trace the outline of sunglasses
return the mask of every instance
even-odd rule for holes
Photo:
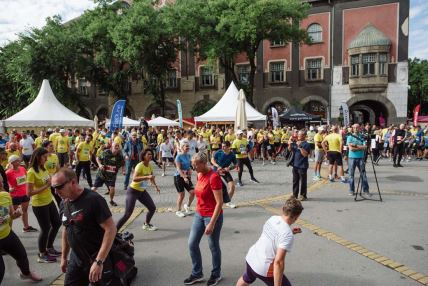
[[[60,190],[64,188],[66,184],[70,182],[70,180],[65,181],[64,183],[55,185],[56,186],[52,186],[53,189],[57,191],[58,190]]]

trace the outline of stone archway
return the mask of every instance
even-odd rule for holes
[[[356,123],[364,124],[365,123],[375,124],[376,122],[376,117],[375,113],[373,109],[367,105],[363,104],[355,104],[350,107],[350,114],[352,117],[351,122]]]
[[[102,107],[98,108],[98,109],[96,113],[96,117],[97,116],[99,121],[102,121],[106,119],[107,118],[109,118],[109,111],[107,107]]]
[[[364,105],[370,109],[374,112],[374,123],[378,124],[379,116],[382,115],[386,120],[386,124],[397,123],[397,112],[395,107],[393,103],[388,99],[384,96],[380,94],[361,94],[357,96],[354,96],[347,101],[347,105],[349,106],[351,111],[354,105]],[[369,114],[370,119],[370,110],[360,108],[360,109]]]
[[[286,108],[289,108],[291,105],[289,101],[282,97],[274,97],[272,98],[271,98],[264,103],[261,110],[262,110],[262,112],[266,114],[268,110],[271,106],[274,106],[279,103],[280,104]],[[278,112],[280,112],[279,109]]]
[[[328,102],[323,97],[315,95],[311,95],[306,97],[299,102],[302,106],[304,111],[309,113],[311,114],[318,115],[325,119],[327,118],[327,114]]]
[[[92,120],[94,118],[92,112],[89,108],[84,107],[80,107],[77,113],[77,114],[85,118]]]
[[[154,102],[147,107],[144,114],[145,118],[151,118],[153,113],[156,117],[161,115],[161,108],[159,104],[155,102]],[[176,105],[168,101],[165,101],[165,117],[170,118],[177,118],[177,109]]]

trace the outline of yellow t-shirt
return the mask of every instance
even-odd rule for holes
[[[120,146],[122,146],[123,141],[120,135],[119,135],[115,137],[113,141],[115,143],[119,145]]]
[[[334,133],[330,133],[332,134],[327,135],[324,140],[328,142],[328,151],[342,152],[341,151],[340,146],[342,141],[342,137],[340,134]]]
[[[281,140],[282,135],[282,131],[280,130],[273,130],[274,140],[275,143],[279,143]]]
[[[320,149],[317,144],[318,143],[322,143],[323,139],[323,137],[320,133],[316,133],[314,137],[315,149],[316,150],[320,150]]]
[[[288,143],[288,142],[290,138],[290,133],[286,131],[285,131],[282,136],[281,138],[281,142],[284,143]]]
[[[214,135],[210,137],[210,141],[212,146],[212,148],[216,149],[220,148],[221,140],[222,139],[218,136],[214,136]]]
[[[149,147],[148,144],[147,140],[145,136],[142,136],[141,139],[142,142],[145,150],[146,149]]]
[[[56,147],[57,139],[57,137],[61,136],[61,134],[59,133],[55,133],[57,132],[53,133],[49,136],[49,141],[50,141],[54,144],[52,145]]]
[[[226,140],[224,141],[227,141],[231,143],[233,143],[233,142],[236,138],[237,137],[233,134],[229,135],[231,134],[227,134],[224,139]]]
[[[238,153],[236,154],[236,158],[242,159],[243,158],[247,158],[247,147],[248,143],[247,139],[243,138],[241,139],[235,139],[231,147],[231,148],[236,150]]]
[[[57,155],[53,153],[49,155],[45,163],[45,168],[49,173],[50,175],[55,174],[57,170],[57,166],[59,166],[59,160]]]
[[[164,142],[164,139],[163,134],[158,134],[157,139],[157,141],[158,145],[159,145]]]
[[[67,153],[69,150],[69,141],[68,137],[60,135],[56,137],[56,151],[59,153]]]
[[[11,228],[10,223],[11,219],[9,211],[9,208],[12,204],[12,200],[10,194],[4,191],[0,191],[0,216],[3,220],[3,221],[0,225],[0,239],[4,239],[5,238],[10,234],[11,230]]]
[[[134,171],[137,176],[147,176],[153,174],[153,169],[150,163],[149,162],[149,166],[145,166],[143,162],[139,162],[135,168],[135,171]],[[144,181],[136,182],[132,181],[130,185],[130,187],[134,189],[142,192],[145,191],[148,185],[148,181],[146,180],[142,180]]]
[[[50,176],[48,171],[39,169],[39,172],[37,172],[32,168],[30,168],[27,173],[27,183],[32,183],[33,185],[33,189],[37,189],[45,185]],[[32,205],[36,207],[45,206],[51,203],[52,201],[52,196],[51,192],[50,187],[48,187],[41,192],[31,197],[32,201],[31,200]]]
[[[270,133],[267,134],[269,140],[269,144],[272,145],[275,143],[275,138],[274,134]]]
[[[83,162],[90,161],[90,154],[92,150],[93,146],[92,147],[91,143],[87,143],[85,142],[87,141],[79,143],[79,144],[77,148],[79,149],[78,158],[79,161]]]
[[[257,133],[257,141],[258,143],[262,143],[263,139],[264,139],[264,135],[263,131],[261,131]]]
[[[11,155],[16,155],[20,157],[21,155],[20,151],[18,150],[13,151],[9,150],[5,151],[7,152],[7,157],[9,160],[9,157],[13,156]]]
[[[206,142],[210,142],[209,141],[211,134],[211,132],[205,131],[206,132],[201,132],[201,134]]]
[[[36,149],[37,148],[43,147],[42,146],[43,142],[47,140],[47,138],[43,138],[39,136],[40,137],[37,137],[34,141]]]

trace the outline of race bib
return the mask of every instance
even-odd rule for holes
[[[107,165],[106,167],[105,165],[105,171],[108,172],[112,173],[116,173],[116,166]]]
[[[271,146],[269,144],[267,147],[267,150],[271,150]]]
[[[26,177],[24,174],[23,176],[17,177],[16,180],[17,185],[20,186],[26,184]]]
[[[82,151],[83,155],[89,155],[89,150],[87,149],[83,149]]]
[[[245,146],[240,146],[240,153],[243,154],[247,154],[247,150]]]
[[[347,146],[344,146],[343,149],[344,150],[346,151],[348,148]]]
[[[144,180],[140,182],[140,187],[145,189],[149,186],[148,185],[147,181]]]

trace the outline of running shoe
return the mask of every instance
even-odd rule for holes
[[[265,162],[264,163],[263,161],[262,166],[265,166]]]
[[[341,179],[342,184],[343,183],[347,183],[347,179],[343,177]]]
[[[47,252],[49,256],[54,257],[60,257],[62,253],[58,251],[53,248],[49,248],[48,250],[47,248]]]
[[[37,261],[40,263],[53,263],[57,262],[57,261],[56,257],[53,257],[47,254],[39,254]]]
[[[313,181],[320,181],[320,178],[318,176],[314,176],[313,179]]]
[[[329,180],[330,182],[334,182],[334,178],[331,176],[329,176]]]
[[[111,206],[115,207],[118,206],[116,202],[112,201],[109,202]]]
[[[244,185],[242,182],[238,181],[237,184],[238,187],[243,187]]]
[[[271,162],[272,165],[276,165],[276,162],[275,161],[271,161]]]
[[[185,211],[185,213],[191,213],[191,211],[190,207],[186,204],[185,203],[183,207]]]
[[[256,183],[260,183],[257,179],[253,177],[253,178],[250,179],[250,181]]]
[[[165,173],[161,173],[163,174],[160,176],[164,177],[165,175]]]
[[[230,202],[229,202],[225,204],[226,206],[233,209],[236,208],[236,205]]]
[[[35,228],[31,226],[26,227],[28,228],[23,228],[23,232],[25,233],[30,232],[37,232],[39,231]]]
[[[151,224],[144,223],[142,227],[143,230],[151,231],[155,231],[159,229],[155,226]]]
[[[308,197],[304,196],[301,195],[298,200],[302,201],[306,201],[308,199],[306,198]]]
[[[187,285],[192,285],[196,283],[203,282],[204,280],[203,276],[199,277],[196,277],[192,275],[191,275],[186,279],[184,280],[184,284]]]
[[[368,197],[372,197],[372,194],[368,192],[363,192],[363,195]]]
[[[215,277],[211,276],[207,282],[207,286],[213,286],[218,285],[218,284],[222,279],[222,277],[221,276],[217,277]]]
[[[27,275],[25,275],[21,273],[20,274],[19,276],[21,280],[31,280],[33,282],[39,282],[43,280],[41,277],[32,272],[31,272]]]
[[[349,197],[350,196],[354,196],[354,192],[348,192]]]
[[[178,211],[174,214],[177,214],[175,215],[181,218],[184,218],[186,216],[182,211]]]

